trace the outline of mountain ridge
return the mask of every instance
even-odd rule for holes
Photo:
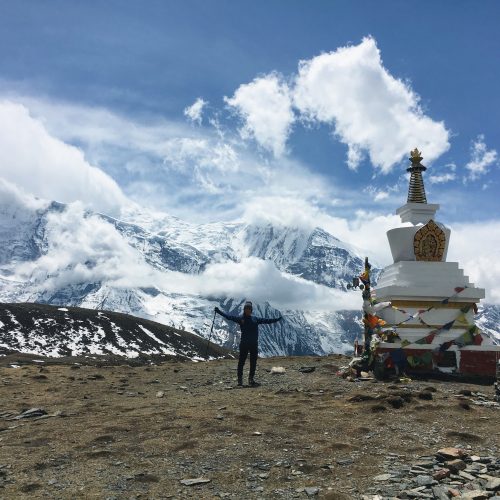
[[[172,328],[150,320],[112,311],[74,307],[62,307],[33,303],[0,303],[0,354],[7,354],[15,351],[53,357],[95,355],[101,356],[112,355],[134,358],[142,354],[197,361],[203,360],[206,356],[211,359],[231,356],[230,351],[189,332]]]
[[[362,334],[361,299],[358,292],[346,290],[353,276],[359,275],[364,265],[363,260],[350,246],[321,228],[303,228],[238,222],[195,225],[171,216],[136,211],[123,220],[86,210],[77,204],[66,205],[56,202],[43,202],[11,193],[0,201],[0,302],[31,302],[116,311],[155,321],[205,337],[210,330],[214,307],[219,306],[231,314],[240,314],[244,299],[252,298],[258,315],[272,317],[282,314],[285,320],[279,325],[263,327],[260,344],[262,356],[343,353],[351,351],[354,339]],[[217,320],[214,327],[214,341],[230,350],[237,347],[240,333],[233,325]],[[491,332],[497,312],[496,306],[482,306],[481,324]],[[287,303],[273,303],[272,296],[285,296]],[[372,273],[375,282],[380,270],[374,268]]]

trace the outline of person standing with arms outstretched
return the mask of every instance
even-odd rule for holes
[[[238,386],[242,386],[243,374],[243,368],[248,354],[250,354],[249,386],[258,386],[254,379],[258,354],[258,324],[271,324],[282,320],[281,316],[277,318],[258,318],[252,315],[252,302],[246,301],[244,307],[242,316],[232,316],[222,312],[217,306],[214,311],[228,320],[239,324],[241,331],[241,338],[239,346],[239,357],[237,374],[238,376]]]

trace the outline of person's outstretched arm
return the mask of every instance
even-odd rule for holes
[[[257,318],[257,323],[260,324],[270,324],[275,323],[283,319],[282,316],[277,317],[279,318]]]
[[[229,315],[225,313],[217,307],[215,307],[215,311],[216,313],[221,315],[222,316],[227,320],[239,323],[241,322],[241,317],[239,316],[235,316]]]

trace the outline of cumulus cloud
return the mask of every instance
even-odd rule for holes
[[[203,108],[209,103],[201,98],[197,98],[193,104],[189,106],[184,109],[184,115],[192,122],[200,126],[202,122]]]
[[[331,124],[334,137],[347,146],[347,166],[354,171],[367,154],[374,166],[384,173],[388,172],[417,146],[425,152],[427,161],[431,162],[449,149],[449,133],[443,122],[434,120],[425,114],[420,104],[420,99],[409,83],[392,76],[384,66],[375,40],[368,36],[358,45],[347,46],[300,62],[297,74],[292,76],[289,84],[276,72],[256,78],[250,83],[241,85],[231,98],[225,98],[226,102],[238,112],[245,124],[241,130],[243,138],[253,138],[264,148],[274,153],[276,157],[283,155],[292,126],[297,117],[303,121]]]
[[[437,122],[425,115],[419,104],[419,97],[408,84],[392,76],[383,65],[380,52],[373,38],[367,37],[358,45],[344,47],[301,62],[293,93],[294,104],[307,119],[332,124],[335,136],[348,146],[348,165],[355,169],[361,158],[361,152],[367,152],[371,162],[383,172],[387,172],[416,146],[425,151],[427,160],[432,161],[449,148],[449,134],[442,122]]]
[[[4,100],[0,104],[0,149],[2,153],[0,161],[0,177],[41,198],[66,202],[81,200],[96,210],[116,214],[122,205],[126,203],[126,198],[115,181],[101,170],[87,162],[82,151],[76,147],[67,144],[49,133],[42,122],[32,117],[26,107],[20,104]]]
[[[244,121],[244,125],[240,131],[243,138],[254,138],[260,146],[272,152],[275,157],[280,157],[285,151],[286,142],[294,120],[294,114],[292,109],[290,92],[288,86],[277,73],[273,73],[265,76],[256,78],[250,83],[241,85],[231,98],[225,98],[226,103],[237,111]]]
[[[486,174],[493,165],[497,164],[498,154],[495,149],[488,150],[485,141],[484,135],[479,135],[473,143],[471,147],[471,158],[465,167],[469,172],[468,178],[471,180],[475,180]]]

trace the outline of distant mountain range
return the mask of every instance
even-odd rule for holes
[[[205,337],[209,336],[214,307],[218,306],[231,314],[240,314],[244,298],[249,298],[231,285],[252,280],[253,265],[265,264],[260,288],[250,288],[250,292],[260,294],[261,300],[254,301],[254,314],[269,317],[284,316],[284,322],[261,326],[260,347],[262,356],[321,354],[350,351],[355,337],[361,335],[361,300],[358,292],[347,292],[347,286],[363,267],[363,256],[349,245],[320,228],[307,229],[266,224],[224,223],[192,225],[175,217],[134,209],[122,220],[54,202],[44,203],[14,191],[0,196],[0,302],[9,303],[27,302],[114,311],[133,315]],[[334,291],[340,299],[350,293],[360,307],[340,310],[333,301],[331,310],[323,304],[316,308],[314,300],[298,306],[284,308],[265,301],[267,286],[273,286],[274,279],[286,294],[296,286],[310,290],[324,302],[324,290]],[[216,317],[212,338],[219,345],[231,349],[238,345],[238,326]],[[481,308],[480,324],[494,335],[500,311],[496,305]],[[235,279],[227,278],[227,287],[220,285],[232,267],[222,267],[222,276],[214,271],[219,267],[245,262],[252,259],[246,269],[237,268]],[[50,344],[41,342],[37,348],[40,354],[50,353]],[[18,341],[16,346],[27,349],[29,332],[24,341]],[[379,271],[374,269],[375,279]]]

